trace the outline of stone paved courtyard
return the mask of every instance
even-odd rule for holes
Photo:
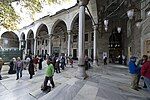
[[[44,79],[44,69],[40,71],[37,71],[33,79],[29,79],[29,75],[26,69],[23,72],[23,76],[20,80],[16,80],[16,75],[8,75],[7,72],[8,66],[4,66],[2,74],[3,78],[4,79],[0,81],[0,100],[52,100],[150,100],[150,94],[144,90],[143,89],[139,91],[132,90],[130,87],[130,77],[126,66],[117,65],[113,65],[101,66],[99,68],[95,67],[86,72],[90,76],[85,80],[80,80],[74,77],[76,73],[77,69],[77,64],[76,62],[74,68],[70,68],[70,66],[67,66],[67,68],[59,74],[55,73],[54,77],[54,81],[56,86],[52,91],[46,94],[40,90],[41,85]],[[141,86],[142,84],[143,83],[141,79]]]

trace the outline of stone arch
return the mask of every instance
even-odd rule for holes
[[[67,27],[67,26],[66,22],[62,19],[57,19],[52,26],[51,32],[53,35],[54,29],[58,24],[58,23],[62,22],[65,23],[66,27]]]
[[[34,54],[34,34],[32,30],[30,29],[27,34],[27,42],[26,40],[27,46],[27,54]]]
[[[26,33],[22,32],[20,38],[21,40],[25,40],[25,34]]]
[[[92,20],[88,14],[86,12],[85,15],[85,33],[84,38],[85,36],[84,40],[85,38],[85,54],[89,56],[88,57],[94,58],[93,57],[93,51],[92,40],[93,42],[92,38],[94,34],[93,33],[93,24]],[[71,19],[71,23],[70,27],[72,28],[70,28],[72,33],[73,43],[73,44],[77,44],[75,45],[73,45],[73,51],[72,49],[73,58],[76,59],[78,54],[77,55],[78,51],[78,35],[79,31],[78,33],[79,29],[79,14],[76,14],[72,20]],[[90,45],[86,44],[88,43],[92,43]]]
[[[70,22],[70,28],[68,28],[72,30],[73,26],[73,24],[78,17],[79,17],[79,13],[76,13],[72,18]],[[90,15],[86,12],[85,12],[85,16],[88,16],[91,20]],[[93,25],[93,22],[92,23]]]
[[[39,25],[36,32],[36,36],[38,36],[38,34],[41,30],[42,29],[43,29],[44,27],[45,31],[49,32],[48,31],[48,26],[45,24],[43,23]],[[42,30],[42,31],[43,31],[44,30]]]
[[[49,36],[48,32],[49,34],[48,29],[48,28],[46,24],[41,24],[38,28],[36,34],[35,38],[36,37],[37,44],[36,42],[36,47],[37,53],[38,55],[42,55],[42,56],[46,55],[48,51],[48,46]]]
[[[18,34],[16,34],[12,31],[7,31],[5,32],[1,35],[2,45],[3,48],[11,48],[9,49],[13,48],[17,48],[18,50],[19,46],[19,37],[16,35]]]
[[[27,39],[32,38],[34,38],[34,34],[32,30],[30,29],[27,34]]]
[[[53,43],[52,53],[55,53],[57,55],[61,53],[66,53],[67,55],[67,24],[65,23],[66,22],[60,19],[59,19],[53,24],[52,29],[53,39],[52,37],[53,40],[51,41],[55,41]]]

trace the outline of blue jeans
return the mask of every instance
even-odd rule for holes
[[[144,76],[144,81],[146,85],[149,92],[150,92],[150,79],[145,77]]]
[[[17,77],[18,80],[19,78],[19,74],[20,72],[20,77],[22,77],[22,68],[21,67],[17,67],[16,71]]]

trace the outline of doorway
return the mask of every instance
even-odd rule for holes
[[[77,49],[73,49],[73,59],[77,59]]]

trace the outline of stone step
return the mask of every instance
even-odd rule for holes
[[[44,96],[38,99],[41,100],[73,100],[73,99],[81,88],[83,87],[84,83],[85,82],[82,82],[79,80],[75,78],[73,78],[69,80],[64,83],[63,83],[57,87],[55,88],[50,92]]]
[[[96,98],[98,90],[97,83],[87,81],[86,83],[80,90],[75,97],[75,98],[72,99],[74,100],[96,100]]]

